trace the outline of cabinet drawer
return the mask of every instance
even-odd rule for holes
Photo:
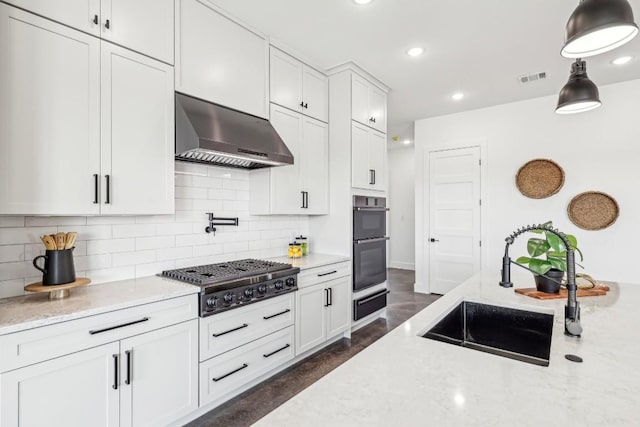
[[[216,401],[220,401],[232,394],[238,389],[249,382],[293,359],[294,355],[294,326],[287,328],[269,335],[200,364],[200,406]]]
[[[327,281],[346,276],[351,274],[351,261],[342,262],[301,271],[298,276],[298,287],[303,288]]]
[[[107,343],[192,319],[198,317],[198,300],[196,294],[133,307],[70,321],[0,336],[0,373]]]
[[[294,292],[238,309],[200,319],[200,362],[216,356],[291,325],[294,323]]]

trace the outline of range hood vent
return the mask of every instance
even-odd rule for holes
[[[268,120],[224,107],[181,94],[176,92],[175,104],[176,114],[176,160],[250,169],[254,169],[293,164],[294,160],[292,154]]]

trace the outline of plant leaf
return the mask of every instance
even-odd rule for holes
[[[518,258],[517,257],[516,263],[525,265],[530,263],[531,258],[523,256],[522,256]]]
[[[582,262],[584,259],[583,255],[579,248],[576,247],[574,248],[576,252],[580,255],[580,261]]]
[[[531,259],[529,263],[529,268],[532,270],[537,274],[545,274],[552,268],[552,264],[549,261],[540,259]]]
[[[571,246],[574,250],[577,249],[577,240],[575,236],[567,234],[566,236],[569,241]]]
[[[531,257],[536,257],[544,254],[548,250],[550,249],[549,243],[545,240],[536,238],[530,238],[527,244],[527,251]]]
[[[567,272],[566,264],[566,260],[565,258],[553,257],[548,257],[548,260],[552,267],[553,268]]]
[[[555,251],[563,251],[565,250],[565,246],[561,239],[557,236],[551,233],[547,232],[546,235],[546,240],[551,248]]]

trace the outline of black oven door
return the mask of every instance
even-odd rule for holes
[[[386,263],[386,245],[388,237],[359,240],[354,241],[353,272],[353,288],[355,292],[384,282],[387,278]]]
[[[387,209],[383,208],[355,208],[353,214],[353,229],[354,241],[386,236],[386,215]]]

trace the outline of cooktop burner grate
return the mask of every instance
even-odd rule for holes
[[[163,271],[162,276],[201,286],[221,283],[245,277],[283,270],[291,268],[289,264],[253,259],[245,259],[236,261],[170,270]]]

